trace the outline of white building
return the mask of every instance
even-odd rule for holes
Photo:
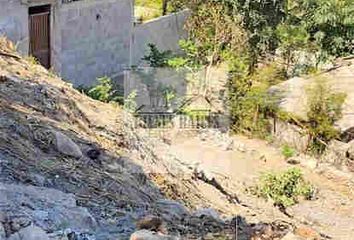
[[[5,35],[17,45],[18,51],[24,55],[34,55],[45,67],[54,69],[63,79],[69,80],[76,86],[93,84],[96,78],[107,75],[112,76],[122,71],[125,67],[130,65],[131,45],[133,27],[133,0],[0,0],[0,35]]]

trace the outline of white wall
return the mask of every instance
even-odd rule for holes
[[[159,50],[165,50],[178,51],[179,47],[178,43],[180,39],[186,37],[186,32],[184,29],[184,25],[189,12],[187,11],[183,11],[181,12],[161,17],[147,22],[142,24],[137,24],[134,28],[133,34],[132,55],[132,62],[134,65],[138,65],[143,62],[140,60],[146,55],[148,48],[147,44],[151,43],[155,44]]]
[[[11,41],[15,43],[19,52],[27,56],[29,47],[28,28],[28,7],[22,4],[21,5],[21,0],[0,0],[1,4],[0,5],[0,35],[4,35],[8,37]]]
[[[107,76],[111,76],[121,71],[130,64],[130,47],[132,24],[132,0],[85,0],[61,5],[59,9],[55,12],[53,29],[55,38],[53,41],[53,61],[55,70],[65,79],[77,86],[82,85],[90,85],[94,84],[97,77]]]

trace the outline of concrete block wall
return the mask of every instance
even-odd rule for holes
[[[161,17],[147,22],[142,24],[137,24],[134,28],[132,44],[132,63],[135,65],[139,65],[142,63],[142,59],[148,52],[148,44],[151,43],[155,44],[159,50],[170,50],[174,52],[178,52],[180,50],[179,45],[179,40],[186,37],[186,32],[184,29],[184,25],[187,18],[190,12],[186,10],[181,12]]]
[[[11,41],[15,43],[19,52],[25,55],[29,54],[28,53],[29,46],[28,27],[28,7],[23,4],[21,0],[1,0],[0,9],[0,36],[4,35],[4,36],[8,37]]]
[[[54,20],[53,60],[55,70],[60,73],[63,79],[71,82],[77,86],[89,86],[95,84],[97,77],[110,76],[117,74],[130,65],[130,52],[133,16],[132,0],[84,0],[61,5],[59,9],[55,11]]]

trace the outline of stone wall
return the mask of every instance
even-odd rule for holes
[[[84,85],[86,86],[93,85],[98,77],[115,75],[120,72],[126,67],[130,65],[130,48],[132,24],[132,0],[86,0],[61,5],[55,13],[53,21],[53,29],[54,35],[52,57],[55,70],[60,73],[61,77],[66,80],[71,82],[76,86]]]
[[[183,11],[178,13],[172,14],[155,19],[142,24],[137,24],[134,29],[132,47],[132,62],[134,65],[138,65],[142,63],[142,59],[147,52],[149,43],[153,43],[161,50],[170,50],[175,52],[179,51],[179,47],[178,43],[180,39],[186,37],[186,32],[184,29],[184,25],[189,13],[188,11]]]
[[[25,55],[28,54],[29,45],[28,30],[28,7],[22,4],[21,5],[21,0],[1,0],[0,15],[0,35],[6,36],[15,43],[19,52]]]

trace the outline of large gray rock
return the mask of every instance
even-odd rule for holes
[[[158,234],[158,233],[146,230],[140,230],[138,231],[137,231],[131,235],[130,240],[179,240],[179,238],[177,237],[166,235]]]
[[[329,144],[324,155],[322,157],[322,161],[329,163],[338,167],[343,166],[345,165],[348,159],[349,147],[350,149],[350,144],[336,140],[332,140]]]
[[[353,82],[354,72],[354,67],[353,60],[349,60],[342,65],[342,66],[314,77],[296,77],[283,82],[271,88],[269,92],[272,94],[280,94],[282,98],[279,105],[282,110],[289,112],[305,120],[307,119],[308,103],[308,89],[314,86],[319,79],[325,79],[330,88],[335,92],[345,93],[347,96],[343,108],[343,116],[337,123],[338,128],[342,131],[346,131],[354,126],[354,116],[353,112],[354,106],[354,86]]]
[[[30,224],[33,224],[43,229],[47,232],[51,232],[60,230],[64,227],[70,227],[71,229],[84,232],[96,229],[96,222],[90,214],[87,209],[77,206],[74,195],[65,193],[52,189],[29,186],[10,184],[6,184],[0,183],[0,212],[6,213],[6,218],[11,228],[11,232],[14,233],[19,230],[26,227]]]
[[[196,210],[193,214],[193,216],[200,218],[206,217],[210,219],[212,219],[216,221],[222,221],[219,215],[214,209],[210,208],[203,208]]]
[[[9,240],[50,240],[47,234],[41,228],[34,226],[29,226],[25,228],[24,228],[17,232],[11,235],[8,239]]]
[[[56,141],[56,146],[58,151],[63,154],[69,156],[77,158],[81,158],[82,156],[82,152],[78,145],[74,142],[69,137],[62,133],[56,131],[54,133]]]
[[[185,206],[180,203],[175,201],[162,199],[163,200],[158,200],[156,203],[156,207],[164,219],[168,221],[180,220],[184,218],[184,217],[188,215],[188,211]]]

